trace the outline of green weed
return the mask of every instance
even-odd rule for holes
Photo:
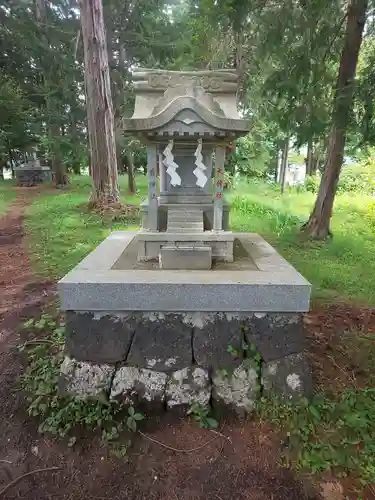
[[[145,418],[143,414],[138,412],[135,412],[134,406],[130,406],[128,409],[128,416],[126,422],[127,426],[130,431],[135,432],[137,431],[137,423]]]
[[[103,441],[108,442],[116,440],[125,429],[132,432],[137,432],[137,423],[145,418],[143,414],[136,412],[132,406],[126,408],[120,404],[66,396],[59,394],[58,387],[60,367],[64,357],[64,327],[57,323],[50,315],[43,315],[38,319],[30,319],[23,325],[27,329],[33,331],[45,330],[49,333],[48,338],[31,340],[21,346],[20,350],[25,352],[27,356],[27,367],[21,379],[21,385],[27,396],[29,416],[40,418],[39,433],[47,433],[62,437],[69,436],[69,446],[74,445],[75,441],[74,433],[79,426],[91,431],[100,431]]]
[[[308,192],[300,192],[296,189],[290,189],[283,195],[271,184],[267,184],[257,181],[239,182],[239,188],[228,195],[232,205],[230,216],[230,224],[233,231],[244,231],[257,232],[278,249],[282,255],[313,284],[313,298],[343,299],[368,304],[375,304],[375,289],[372,278],[375,273],[375,261],[373,257],[375,250],[375,238],[373,210],[374,198],[360,193],[338,194],[335,200],[332,222],[333,239],[324,243],[307,241],[301,237],[300,225],[307,220],[315,200],[315,194]]]
[[[210,415],[210,408],[199,404],[200,403],[193,403],[190,407],[187,413],[193,417],[194,421],[198,423],[201,428],[210,429],[214,429],[218,427],[218,421],[211,416]]]
[[[285,459],[288,465],[293,462],[297,469],[315,473],[327,470],[331,470],[341,477],[350,473],[360,478],[362,484],[372,484],[375,480],[375,425],[373,417],[375,410],[375,389],[371,388],[359,389],[346,389],[338,398],[329,397],[324,395],[315,396],[310,403],[306,400],[293,404],[274,399],[270,400],[262,399],[258,406],[259,413],[262,418],[274,424],[281,429],[286,437],[285,443],[287,448]]]
[[[15,190],[10,188],[14,185],[13,181],[7,180],[1,180],[0,183],[0,215],[3,215],[6,211],[11,203],[15,198],[16,194]]]

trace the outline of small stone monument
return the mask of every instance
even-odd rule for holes
[[[255,233],[232,233],[228,227],[229,204],[225,203],[223,191],[226,146],[250,129],[249,122],[239,116],[236,107],[237,77],[232,70],[193,72],[176,72],[156,70],[138,70],[134,72],[135,108],[133,116],[125,121],[125,133],[136,135],[148,146],[148,200],[142,205],[143,223],[139,232],[118,231],[113,233],[58,283],[62,311],[66,311],[66,358],[61,368],[61,390],[81,396],[102,397],[161,409],[184,410],[195,403],[201,406],[228,407],[240,413],[251,411],[258,396],[275,394],[287,399],[309,395],[311,388],[310,370],[305,355],[305,336],[301,314],[309,309],[311,285],[264,240]]]
[[[52,175],[50,167],[46,166],[42,166],[37,158],[37,153],[34,151],[30,160],[23,164],[19,166],[14,168],[16,180],[18,186],[25,186],[29,187],[34,186],[45,183],[48,183],[52,181]]]

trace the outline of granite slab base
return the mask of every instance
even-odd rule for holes
[[[268,313],[296,313],[309,311],[311,285],[259,235],[252,233],[231,233],[234,247],[234,262],[214,262],[211,270],[160,270],[158,258],[160,241],[156,241],[158,249],[155,255],[155,262],[138,262],[135,241],[146,237],[145,232],[135,233],[122,231],[113,233],[109,236],[57,284],[62,311],[103,312],[119,311],[125,314],[135,311],[174,312],[189,312]],[[209,245],[216,239],[220,242],[222,238],[227,239],[227,235],[211,232]],[[181,234],[181,239],[189,236]]]
[[[237,253],[235,263],[222,263],[208,271],[170,271],[139,263],[134,242],[135,233],[117,232],[111,235],[72,271],[60,281],[58,287],[62,310],[66,312],[66,359],[62,367],[60,386],[62,391],[82,397],[97,397],[168,410],[185,411],[194,403],[204,406],[227,407],[240,413],[251,411],[258,396],[274,393],[288,399],[304,397],[311,393],[311,374],[304,352],[306,341],[301,316],[309,308],[310,284],[268,244],[256,234],[233,234]],[[261,362],[255,369],[249,358],[249,345],[259,353]]]

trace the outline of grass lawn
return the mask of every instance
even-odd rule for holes
[[[6,211],[10,203],[12,202],[16,195],[16,191],[10,188],[13,186],[13,181],[7,180],[3,180],[5,181],[0,181],[0,216],[4,214]]]
[[[241,182],[240,188],[229,193],[228,197],[232,203],[231,226],[233,231],[252,231],[260,233],[286,257],[313,285],[314,298],[343,299],[364,303],[375,304],[375,288],[372,283],[375,269],[375,209],[371,210],[375,203],[372,198],[361,195],[337,195],[332,224],[334,239],[325,243],[303,241],[298,233],[302,221],[306,220],[313,204],[315,195],[307,192],[299,193],[294,190],[281,196],[274,187],[255,182]],[[138,221],[124,218],[114,221],[103,221],[101,216],[86,212],[83,206],[88,199],[90,190],[90,178],[82,176],[72,178],[71,188],[67,191],[52,193],[42,193],[29,210],[26,221],[26,227],[37,270],[43,275],[56,278],[61,277],[73,267],[114,229],[137,229]],[[127,177],[120,177],[122,198],[126,203],[138,205],[147,195],[146,177],[140,175],[137,179],[138,194],[131,196],[126,195]]]
[[[104,221],[99,215],[87,212],[84,205],[88,201],[91,187],[90,177],[85,176],[71,178],[72,185],[68,191],[42,192],[39,198],[35,200],[28,212],[25,223],[28,240],[34,259],[36,271],[47,277],[60,278],[71,269],[113,230],[136,230],[139,226],[139,221],[123,219],[118,221]],[[127,177],[121,176],[120,181],[123,202],[130,204],[138,205],[146,195],[146,178],[142,175],[138,180],[139,195],[125,196],[126,191]]]
[[[366,304],[375,304],[375,288],[373,281],[375,270],[375,199],[364,195],[337,195],[335,203],[332,223],[333,239],[326,242],[318,242],[304,241],[300,234],[300,225],[307,220],[315,199],[315,194],[293,190],[283,195],[275,188],[261,183],[241,183],[241,187],[229,195],[232,202],[231,225],[233,230],[258,232],[263,236],[313,284],[313,293],[315,298],[350,300]]]

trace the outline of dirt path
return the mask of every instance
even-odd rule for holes
[[[22,367],[18,354],[10,347],[18,342],[17,329],[22,318],[38,312],[48,299],[53,298],[54,288],[50,283],[40,283],[33,276],[24,242],[23,218],[26,208],[36,194],[33,190],[19,188],[16,200],[8,214],[0,222],[0,408],[0,491],[16,477],[42,468],[59,467],[59,471],[48,471],[30,474],[5,491],[1,500],[23,499],[28,500],[195,500],[300,500],[317,498],[307,493],[289,470],[280,468],[277,464],[280,453],[280,441],[267,427],[256,422],[241,424],[226,424],[222,430],[224,437],[199,428],[185,420],[171,420],[170,416],[166,417],[149,431],[155,439],[179,449],[195,448],[209,440],[213,442],[192,453],[178,453],[146,440],[140,436],[135,440],[130,463],[122,459],[114,458],[109,449],[101,444],[97,438],[80,438],[75,448],[68,448],[67,443],[40,436],[37,432],[37,423],[27,416],[24,396],[18,389],[18,380]]]
[[[17,188],[17,197],[5,216],[0,219],[0,291],[0,349],[11,333],[15,325],[32,310],[45,303],[47,295],[52,283],[45,283],[37,282],[33,276],[27,251],[23,244],[24,231],[23,226],[24,215],[26,209],[37,195],[39,190],[28,188]]]

